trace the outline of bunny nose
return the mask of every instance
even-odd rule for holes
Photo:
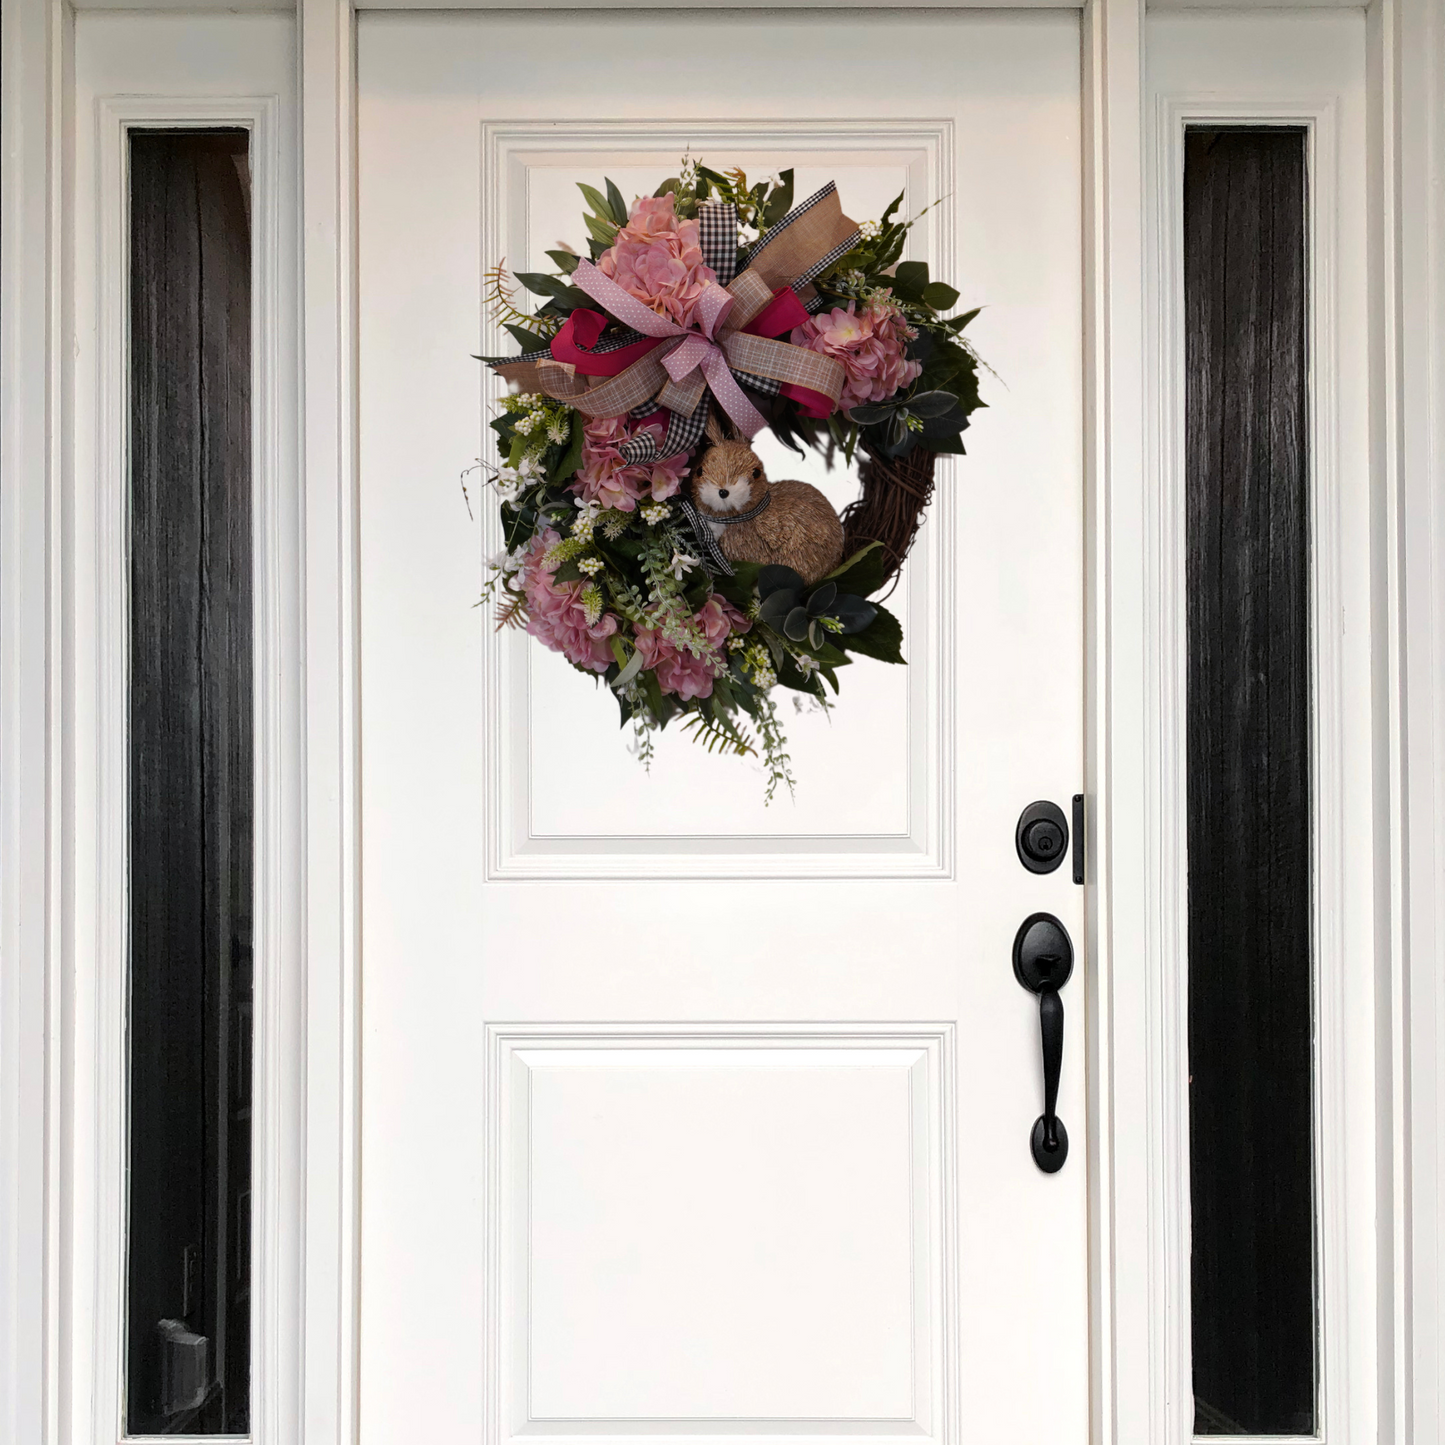
[[[721,498],[726,498],[729,494],[729,490],[724,488],[718,490],[718,496]]]

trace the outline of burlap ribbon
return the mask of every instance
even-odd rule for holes
[[[748,254],[746,268],[725,286],[708,282],[686,329],[657,313],[584,260],[570,278],[609,315],[641,335],[627,348],[628,364],[621,369],[589,349],[599,328],[567,325],[547,353],[493,364],[496,372],[525,391],[539,391],[566,402],[591,418],[618,417],[653,404],[673,413],[666,439],[656,454],[668,455],[698,440],[704,395],[709,392],[743,434],[752,437],[767,421],[739,387],[738,377],[760,389],[794,395],[812,412],[825,415],[841,394],[845,372],[836,360],[777,338],[807,315],[796,291],[811,294],[810,280],[853,247],[859,229],[843,212],[832,182],[769,229]],[[735,246],[735,210],[719,205],[706,219],[714,237],[731,215]]]

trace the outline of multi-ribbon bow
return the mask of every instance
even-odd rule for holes
[[[712,397],[741,433],[751,438],[767,421],[743,390],[791,397],[808,415],[826,416],[836,404],[844,383],[844,370],[835,359],[778,338],[806,320],[812,279],[854,247],[859,228],[843,214],[832,182],[772,226],[748,252],[745,268],[735,276],[737,212],[731,203],[703,202],[699,218],[705,256],[719,281],[707,284],[686,328],[656,313],[589,262],[580,262],[570,280],[604,309],[574,311],[545,351],[491,364],[498,373],[527,391],[541,391],[595,418],[648,413],[660,406],[670,413],[665,439],[659,447],[651,430],[641,432],[621,448],[627,461],[640,462],[689,450],[701,439]],[[602,341],[609,316],[630,330]]]

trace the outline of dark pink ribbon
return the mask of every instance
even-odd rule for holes
[[[648,338],[608,352],[595,355],[592,351],[608,322],[608,317],[601,312],[580,308],[573,311],[551,343],[551,353],[554,359],[573,365],[580,374],[590,376],[614,376],[661,344],[662,338]]]

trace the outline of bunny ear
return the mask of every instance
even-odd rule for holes
[[[728,438],[715,408],[710,407],[705,424],[705,435],[707,440],[714,445],[723,442]]]

